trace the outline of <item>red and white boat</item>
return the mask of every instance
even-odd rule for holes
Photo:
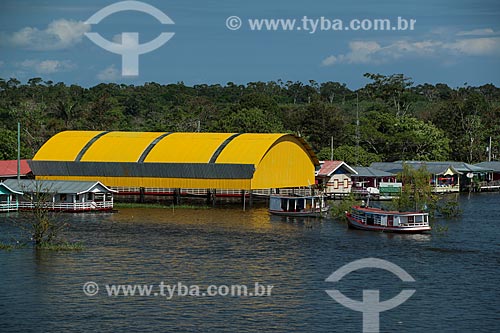
[[[407,233],[420,233],[432,230],[429,224],[429,214],[424,212],[409,212],[389,211],[376,208],[360,206],[352,206],[350,212],[346,212],[346,216],[350,227],[362,230]]]

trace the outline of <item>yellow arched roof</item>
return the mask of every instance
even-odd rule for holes
[[[81,131],[65,131],[54,136],[43,145],[32,160],[35,175],[46,178],[57,179],[99,180],[109,186],[126,186],[198,188],[231,188],[244,189],[307,186],[314,183],[314,166],[319,163],[308,145],[301,139],[289,134],[185,133]]]

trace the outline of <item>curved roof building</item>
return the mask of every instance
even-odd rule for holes
[[[32,169],[37,178],[65,180],[97,180],[108,186],[119,187],[180,188],[235,189],[247,190],[307,186],[315,183],[315,166],[319,163],[312,150],[301,138],[288,134],[182,133],[138,132],[78,131],[65,131],[54,136],[41,147],[31,162]]]

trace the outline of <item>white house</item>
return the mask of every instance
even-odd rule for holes
[[[109,210],[113,210],[113,193],[117,192],[110,189],[98,181],[70,181],[21,179],[20,182],[16,179],[9,179],[2,183],[17,193],[18,209],[33,209],[38,207],[50,210],[61,211],[86,211]],[[36,198],[41,195],[44,197],[41,201]]]
[[[352,184],[351,175],[358,174],[355,170],[343,161],[320,161],[320,169],[316,173],[316,180],[319,186],[323,186],[326,195],[335,197],[337,195],[346,195],[351,192]]]

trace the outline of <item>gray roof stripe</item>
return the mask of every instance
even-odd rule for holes
[[[82,149],[77,156],[75,160],[76,162],[80,162],[82,158],[89,148],[101,137],[106,134],[110,132],[111,131],[103,131],[92,138]]]
[[[172,134],[172,132],[168,132],[161,135],[152,141],[148,146],[143,152],[138,160],[139,163],[144,163],[145,160],[148,155],[151,151],[156,145],[157,143],[167,136],[171,134]]]
[[[243,133],[237,133],[235,134],[234,134],[228,138],[219,146],[210,159],[209,162],[211,164],[215,163],[217,159],[227,145],[235,138],[241,135]]]
[[[255,166],[251,164],[199,163],[160,163],[112,162],[77,162],[55,161],[34,161],[32,160],[30,164],[34,174],[38,176],[60,176],[83,177],[141,177],[164,178],[187,178],[210,179],[251,179],[255,171]]]

